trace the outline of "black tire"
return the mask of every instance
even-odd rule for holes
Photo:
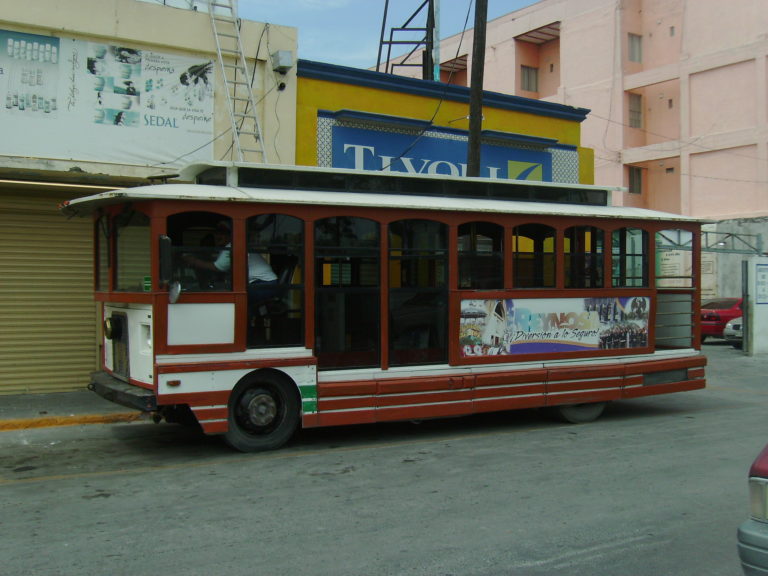
[[[591,403],[557,406],[552,408],[552,412],[557,419],[569,423],[578,424],[591,422],[595,420],[602,414],[606,407],[607,402],[598,402],[596,403]]]
[[[292,383],[278,375],[267,373],[260,373],[238,383],[230,396],[228,414],[228,430],[224,435],[224,439],[231,447],[243,452],[255,452],[275,449],[285,444],[291,437],[297,428],[299,420],[299,400],[298,393]]]

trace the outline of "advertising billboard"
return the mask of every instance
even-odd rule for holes
[[[213,62],[207,59],[131,48],[120,45],[0,30],[0,123],[3,135],[0,144],[0,155],[116,163],[149,166],[175,166],[212,159],[214,93]]]

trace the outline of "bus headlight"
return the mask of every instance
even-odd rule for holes
[[[755,520],[763,522],[768,522],[768,480],[764,478],[756,478],[749,478],[750,504],[750,515]]]

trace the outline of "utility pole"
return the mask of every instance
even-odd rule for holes
[[[476,177],[480,175],[480,138],[482,127],[482,104],[487,15],[487,0],[475,0],[475,15],[470,93],[468,149],[467,158],[467,176]]]

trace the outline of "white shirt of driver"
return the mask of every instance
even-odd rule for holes
[[[257,253],[248,253],[248,281],[269,282],[275,281],[277,277],[273,270],[263,257]],[[224,249],[220,252],[217,258],[214,262],[214,266],[219,270],[223,272],[228,272],[231,268],[231,244],[227,244]]]

